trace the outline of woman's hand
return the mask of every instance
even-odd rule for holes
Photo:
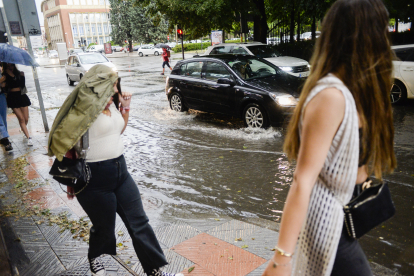
[[[276,267],[274,267],[274,264],[273,259],[276,257],[273,257],[269,262],[265,270],[262,275],[263,276],[290,276],[292,272],[292,264],[284,260],[285,265],[280,265]],[[278,260],[275,262],[282,263],[282,260]],[[278,259],[277,256],[276,259]]]
[[[75,198],[74,192],[75,194],[75,191],[73,187],[67,186],[67,197],[69,200],[73,200],[74,196]]]
[[[0,83],[2,83],[6,81],[6,77],[4,74],[0,79]]]
[[[119,94],[118,93],[120,103],[121,103],[123,107],[129,107],[130,105],[131,100],[132,96],[133,95],[129,92],[124,92],[123,91],[122,96]]]

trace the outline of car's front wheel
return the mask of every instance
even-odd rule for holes
[[[159,54],[158,50],[157,52],[156,50],[154,53],[155,56],[158,56]]]
[[[403,83],[397,80],[394,80],[394,82],[392,85],[390,95],[391,103],[394,104],[401,104],[405,102],[407,98],[407,92],[406,88]]]
[[[70,81],[72,80],[70,78],[68,74],[67,76],[67,81],[69,86],[73,86],[74,85],[74,81]]]
[[[183,104],[182,97],[177,93],[173,93],[170,98],[169,100],[170,104],[170,108],[175,111],[178,112],[183,112],[189,109]]]
[[[140,52],[138,53],[141,58],[143,55],[143,54],[144,53]]]
[[[259,105],[255,103],[249,103],[245,108],[243,113],[243,117],[244,123],[246,127],[259,128],[266,128],[270,125],[269,124],[264,108]]]
[[[81,80],[83,76],[83,74],[80,74],[79,79]]]

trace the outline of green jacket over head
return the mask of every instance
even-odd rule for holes
[[[74,147],[81,137],[95,121],[100,113],[103,111],[111,96],[115,93],[113,87],[118,77],[117,73],[110,68],[104,65],[95,65],[84,75],[82,79],[73,91],[64,102],[56,116],[48,138],[48,155],[51,156],[55,155],[60,162],[68,150]]]

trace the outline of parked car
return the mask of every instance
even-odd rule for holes
[[[302,34],[301,33],[300,38],[303,40],[308,40],[312,39],[312,33],[310,32],[306,32]],[[319,31],[315,31],[315,35],[317,39],[320,36],[321,32]]]
[[[84,53],[84,51],[83,50],[79,48],[77,48],[69,50],[69,55],[79,53]]]
[[[224,54],[237,54],[252,55],[258,57],[263,58],[277,66],[281,69],[289,74],[300,78],[304,78],[309,75],[310,67],[309,63],[305,60],[293,57],[286,56],[282,56],[273,46],[264,44],[259,42],[253,42],[251,43],[222,43],[210,46],[206,49],[205,55]]]
[[[90,47],[87,50],[87,52],[96,52],[103,53],[105,52],[104,45],[94,45]]]
[[[392,104],[398,104],[402,103],[408,99],[414,99],[414,44],[410,45],[392,46],[398,60],[393,60],[394,70],[394,80],[390,95]]]
[[[140,47],[139,45],[135,45],[137,46],[133,46],[133,51],[138,51]]]
[[[143,45],[138,51],[138,55],[142,57],[142,56],[146,55],[153,55],[157,56],[161,54],[162,54],[162,48],[157,48],[154,46],[147,45]]]
[[[118,45],[116,46],[112,46],[113,53],[114,52],[119,52],[123,51],[124,48]]]
[[[110,67],[114,71],[118,71],[114,64],[108,60],[105,56],[99,53],[76,53],[78,54],[73,54],[68,57],[65,67],[67,81],[70,86],[74,86],[74,82],[80,81],[84,74],[91,68],[95,65],[99,63]]]
[[[48,57],[51,58],[58,58],[58,52],[55,50],[49,50]]]
[[[185,111],[189,108],[206,112],[219,113],[242,118],[247,127],[260,128],[265,128],[269,126],[279,126],[288,114],[292,113],[299,95],[299,88],[303,83],[303,79],[293,77],[273,64],[264,59],[248,55],[219,55],[201,56],[180,61],[176,64],[166,81],[166,94],[172,110],[179,112]]]

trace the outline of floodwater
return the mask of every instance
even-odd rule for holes
[[[165,85],[165,77],[158,75],[161,71],[161,59],[156,57],[130,58],[115,58],[111,59],[118,67],[123,89],[133,93],[130,116],[130,122],[124,137],[126,147],[125,154],[130,173],[137,183],[143,196],[151,200],[161,218],[170,216],[180,218],[208,215],[227,216],[243,220],[260,218],[279,222],[290,185],[295,166],[289,163],[282,151],[284,136],[282,128],[272,128],[265,130],[253,130],[244,128],[241,120],[223,116],[194,111],[178,113],[171,110],[163,90]],[[399,167],[394,174],[385,177],[389,184],[397,210],[396,216],[381,226],[374,229],[360,240],[369,260],[394,270],[404,275],[414,275],[414,134],[414,104],[411,100],[407,105],[394,107],[395,127],[395,148]],[[61,86],[67,85],[64,76],[64,69],[60,68],[58,74],[63,74]],[[56,100],[58,93],[50,93],[49,97]]]

